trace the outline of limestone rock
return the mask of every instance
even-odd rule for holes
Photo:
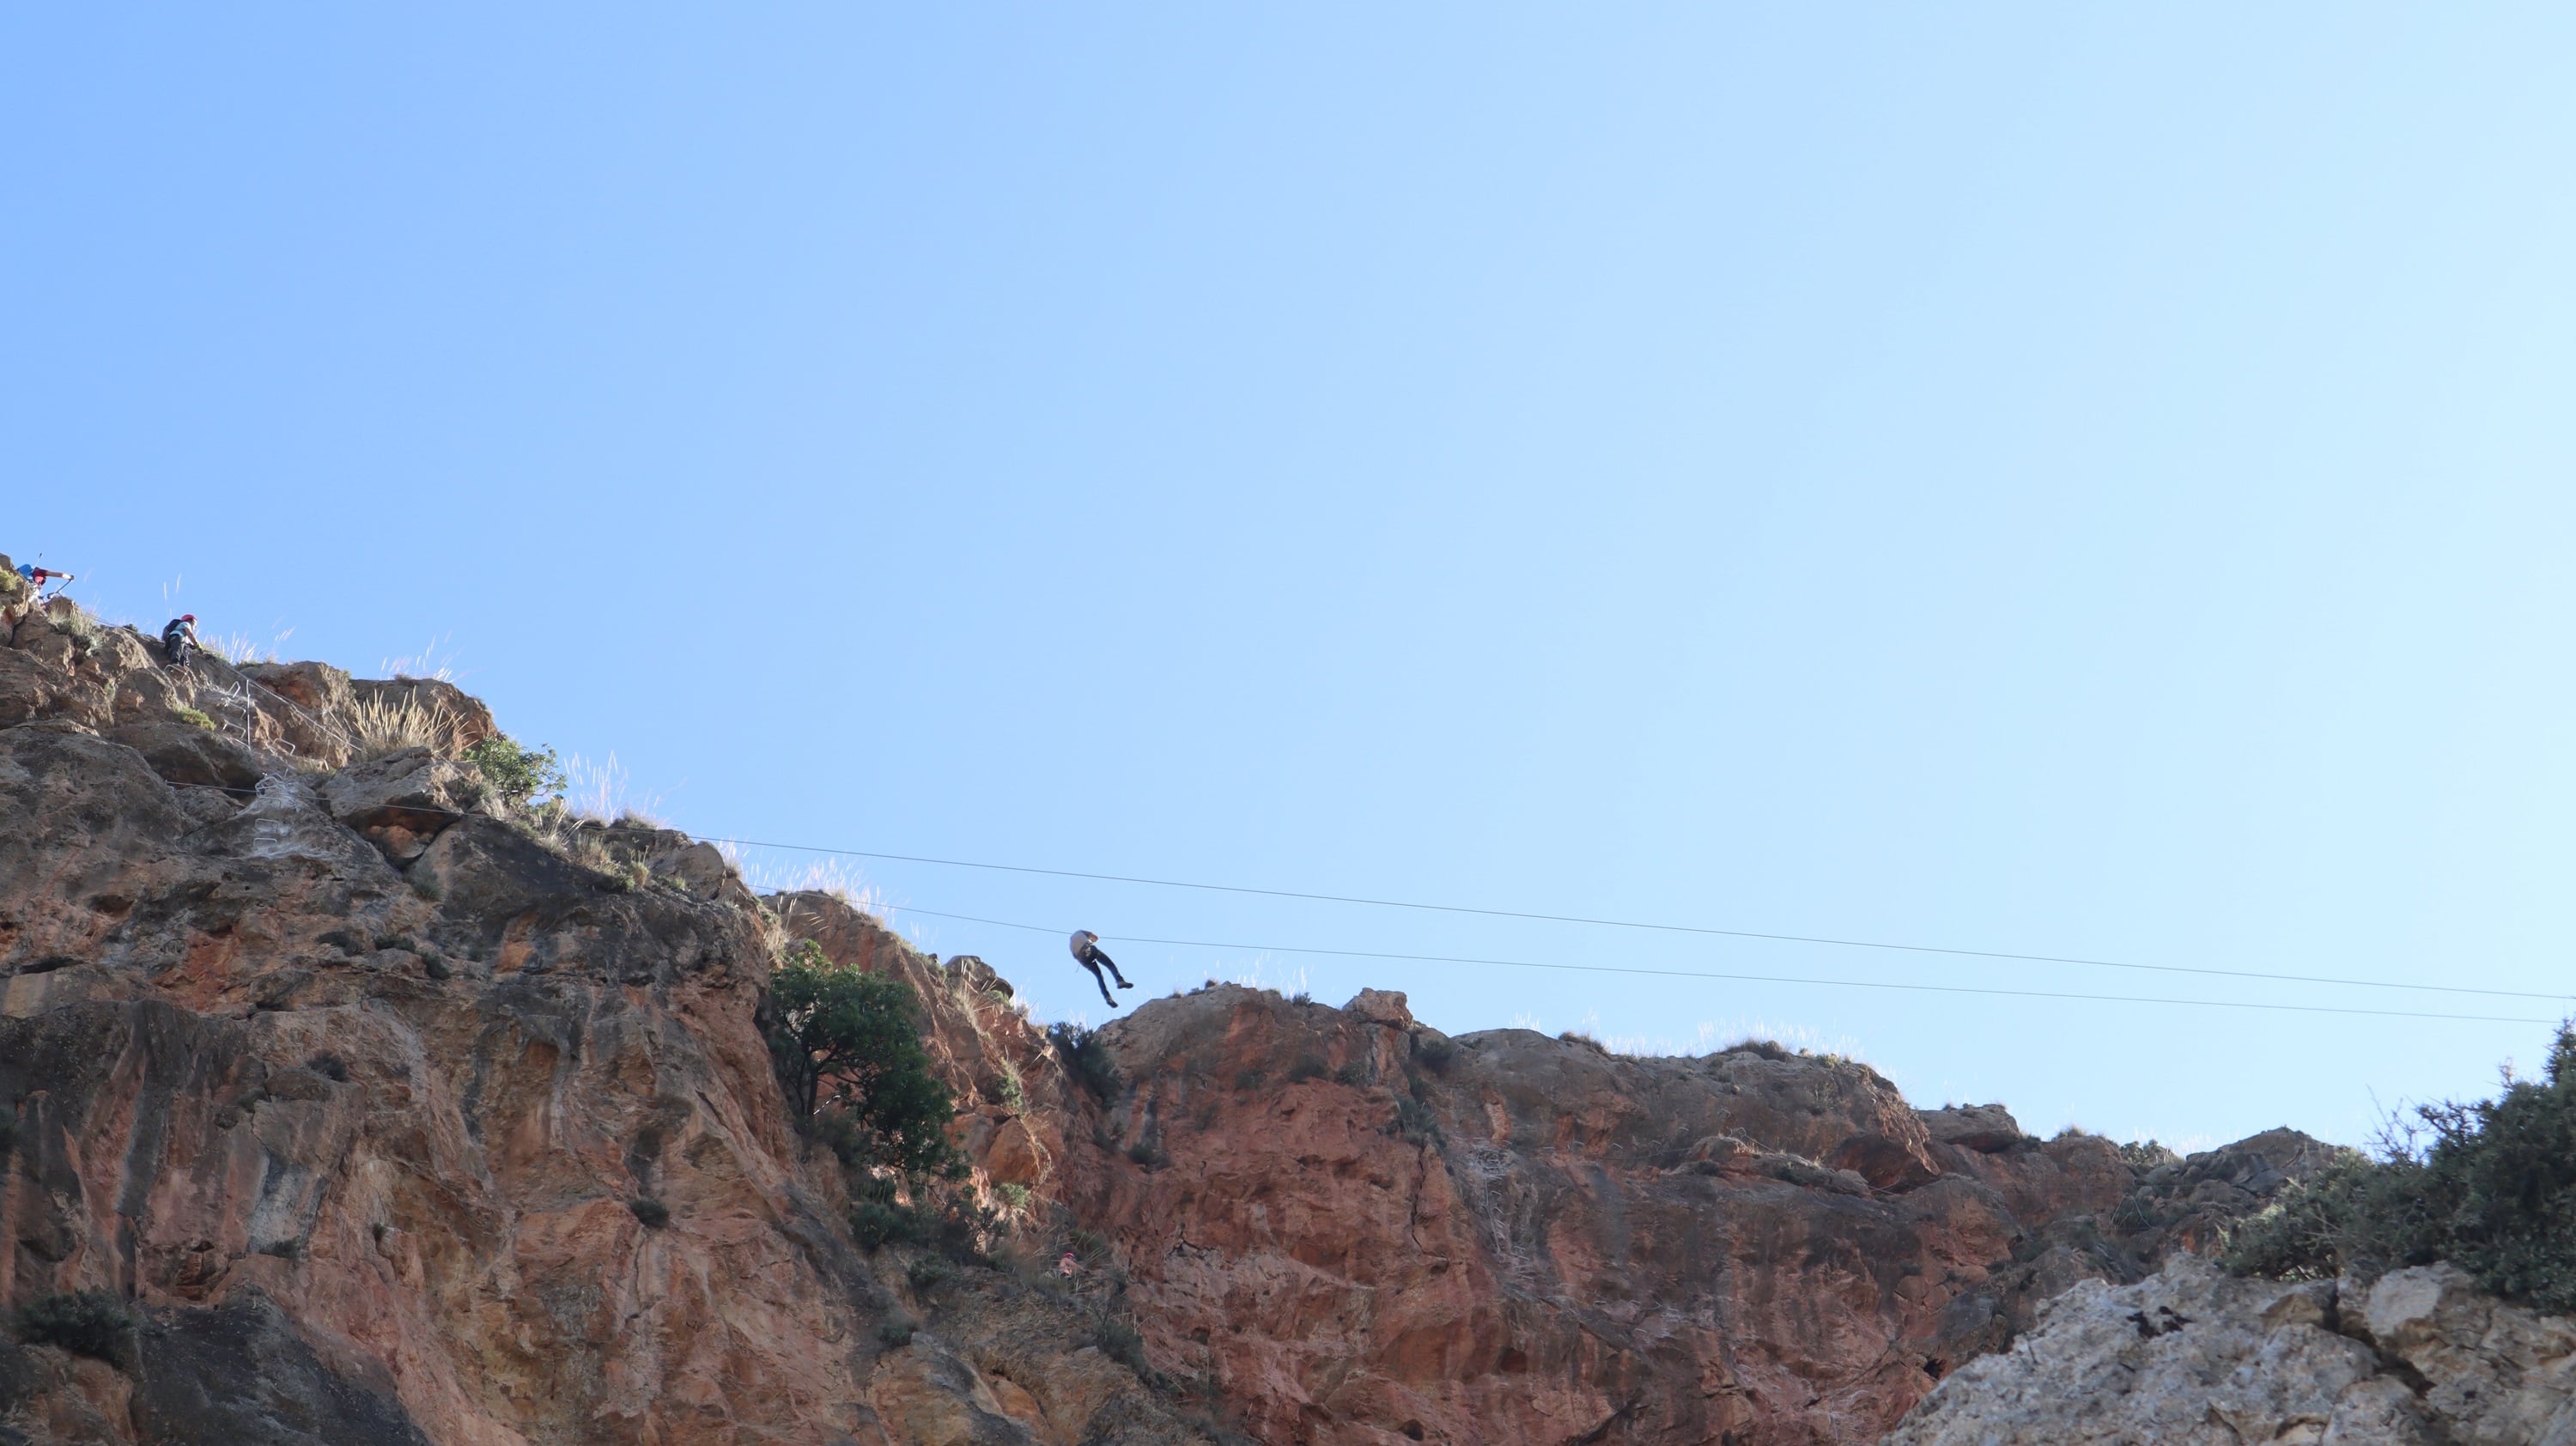
[[[1887,1446],[2080,1446],[2087,1443],[2289,1441],[2407,1446],[2565,1446],[2576,1441],[2576,1324],[2513,1307],[2477,1290],[2466,1275],[2448,1264],[2397,1271],[2372,1285],[2231,1280],[2200,1256],[2175,1254],[2154,1277],[2120,1288],[2088,1280],[2045,1306],[2037,1329],[2003,1354],[1982,1357],[1954,1373],[1886,1438]]]
[[[2000,1103],[1978,1106],[1949,1106],[1936,1110],[1916,1110],[1932,1141],[1987,1153],[2004,1150],[2027,1138],[2009,1111]]]
[[[246,791],[255,789],[263,773],[256,758],[246,747],[208,729],[188,723],[155,720],[123,724],[110,731],[108,737],[141,753],[156,773],[173,783]]]
[[[693,843],[656,859],[650,867],[651,874],[669,879],[694,898],[713,899],[733,875],[732,869],[718,849],[706,843]]]
[[[345,709],[354,698],[352,679],[347,672],[322,663],[309,661],[289,663],[250,663],[238,669],[244,677],[301,708],[315,714],[331,714]]]
[[[1362,989],[1354,998],[1343,1006],[1345,1012],[1358,1018],[1399,1029],[1409,1029],[1415,1020],[1409,1010],[1406,996],[1403,992]]]
[[[2381,1375],[2371,1348],[2308,1323],[2267,1324],[2264,1316],[2284,1287],[2230,1279],[2201,1258],[2179,1254],[2154,1277],[2119,1288],[2097,1280],[2078,1284],[2042,1309],[2038,1330],[2001,1355],[1985,1356],[1959,1368],[1885,1439],[1885,1446],[2109,1446],[2140,1442],[2219,1446],[2248,1441],[2370,1441],[2432,1446],[2439,1438],[2378,1387],[2356,1393]]]
[[[417,858],[439,834],[490,799],[489,789],[472,765],[440,757],[427,748],[408,748],[341,770],[320,783],[321,801],[335,819],[368,838],[398,864]]]

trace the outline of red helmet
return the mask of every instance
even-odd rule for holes
[[[183,614],[181,620],[192,623],[197,620],[195,614]]]

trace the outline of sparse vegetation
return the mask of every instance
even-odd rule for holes
[[[910,1182],[911,1203],[902,1202],[899,1182],[883,1176],[870,1176],[858,1181],[859,1198],[850,1210],[849,1223],[855,1243],[871,1251],[894,1245],[928,1245],[957,1264],[987,1264],[987,1248],[996,1238],[1004,1221],[1002,1212],[973,1198],[971,1191],[924,1179]]]
[[[378,935],[373,942],[374,948],[381,951],[390,950],[416,951],[417,945],[413,937],[406,933],[395,932]]]
[[[2348,1273],[2367,1279],[2396,1268],[2449,1260],[2499,1296],[2559,1314],[2576,1314],[2576,1028],[2561,1026],[2541,1081],[2508,1079],[2495,1099],[2469,1103],[2445,1102],[2417,1107],[2414,1121],[2393,1120],[2382,1133],[2376,1158],[2351,1152],[2311,1178],[2285,1188],[2273,1206],[2230,1231],[2221,1260],[2234,1271],[2286,1279],[2329,1278]]]
[[[667,1226],[671,1217],[671,1212],[665,1203],[657,1199],[639,1196],[628,1201],[628,1208],[637,1220],[648,1229],[658,1230]]]
[[[133,1314],[112,1296],[94,1290],[45,1295],[20,1308],[16,1316],[17,1335],[23,1343],[52,1346],[106,1362],[123,1370],[132,1368],[135,1324]]]
[[[2153,1139],[2120,1143],[2117,1148],[2122,1160],[2134,1170],[2142,1172],[2167,1164],[2179,1163],[2182,1157],[2176,1152]]]
[[[1113,1315],[1100,1321],[1094,1328],[1093,1341],[1103,1354],[1125,1366],[1142,1377],[1150,1370],[1144,1357],[1141,1333],[1131,1320]]]
[[[1366,1064],[1360,1061],[1355,1060],[1345,1064],[1335,1071],[1334,1076],[1336,1083],[1350,1087],[1361,1087],[1368,1083],[1369,1070]]]
[[[425,748],[441,754],[453,753],[458,721],[444,708],[422,704],[415,696],[396,697],[381,694],[358,700],[345,710],[346,731],[354,745],[353,762],[372,761],[409,748]]]
[[[1318,1056],[1306,1055],[1298,1058],[1287,1071],[1286,1081],[1291,1084],[1301,1083],[1324,1077],[1329,1073],[1329,1066]]]
[[[995,1192],[1003,1202],[1003,1209],[1008,1213],[1014,1215],[1024,1214],[1028,1209],[1032,1198],[1030,1189],[1024,1184],[1013,1182],[1003,1182],[995,1186]]]
[[[888,1320],[880,1325],[877,1333],[879,1341],[889,1349],[900,1349],[909,1345],[915,1332],[914,1324],[901,1320]]]
[[[177,720],[208,731],[219,731],[219,724],[213,717],[196,708],[184,706],[173,706],[170,711]]]
[[[1047,1026],[1047,1038],[1069,1075],[1098,1101],[1108,1104],[1116,1095],[1120,1086],[1114,1063],[1106,1046],[1098,1040],[1096,1031],[1072,1024],[1060,1022]]]
[[[368,946],[365,940],[349,930],[335,929],[319,935],[317,942],[332,946],[352,955],[368,952]]]
[[[1125,1152],[1129,1161],[1149,1169],[1158,1168],[1169,1161],[1156,1144],[1148,1137],[1140,1137]]]
[[[1435,1117],[1426,1104],[1410,1094],[1396,1098],[1394,1120],[1395,1132],[1405,1139],[1418,1144],[1431,1144],[1439,1142],[1440,1133]]]
[[[533,749],[503,734],[494,734],[475,743],[464,752],[465,759],[474,764],[500,799],[513,810],[524,810],[543,800],[562,798],[568,786],[567,774],[553,749]]]
[[[890,1202],[870,1199],[860,1201],[852,1207],[849,1222],[854,1240],[863,1248],[873,1251],[889,1244],[909,1243],[919,1238],[920,1222],[915,1212]]]
[[[348,1066],[342,1057],[333,1052],[320,1052],[308,1058],[306,1068],[314,1073],[337,1082],[346,1083],[350,1077]]]
[[[1414,1042],[1414,1056],[1435,1073],[1445,1073],[1455,1059],[1459,1048],[1455,1041],[1444,1035],[1424,1031],[1416,1034]]]

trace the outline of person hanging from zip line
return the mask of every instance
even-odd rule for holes
[[[202,647],[197,635],[195,614],[186,614],[170,621],[163,630],[161,638],[167,660],[172,668],[184,670],[189,667],[192,655]]]
[[[1090,971],[1106,1002],[1114,1009],[1118,1003],[1102,973],[1103,966],[1109,971],[1108,977],[1115,978],[1120,989],[1131,989],[1136,986],[1125,979],[1112,959],[1098,948],[1099,935],[1087,930],[1078,930],[1070,937],[1070,949],[1077,961]]]

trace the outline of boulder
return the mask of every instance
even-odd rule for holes
[[[733,872],[718,848],[706,843],[693,843],[655,858],[649,868],[653,875],[670,881],[696,899],[714,899]]]
[[[119,725],[106,736],[141,753],[152,770],[173,784],[220,788],[246,793],[256,788],[263,772],[249,749],[217,732],[188,722],[150,721]]]
[[[1977,1106],[1947,1106],[1940,1109],[1915,1111],[1933,1142],[1988,1153],[2001,1151],[2028,1138],[2009,1111],[2000,1102]]]
[[[1364,988],[1343,1007],[1345,1012],[1371,1022],[1399,1029],[1410,1029],[1415,1018],[1410,1014],[1407,997],[1403,992]]]
[[[340,822],[370,836],[395,827],[423,840],[433,837],[484,802],[490,791],[473,765],[437,756],[427,748],[410,748],[352,766],[323,780],[320,789],[324,806]]]
[[[245,677],[306,711],[318,714],[345,708],[352,699],[352,682],[349,673],[320,662],[307,661],[290,663],[253,663],[240,666],[238,671]]]

